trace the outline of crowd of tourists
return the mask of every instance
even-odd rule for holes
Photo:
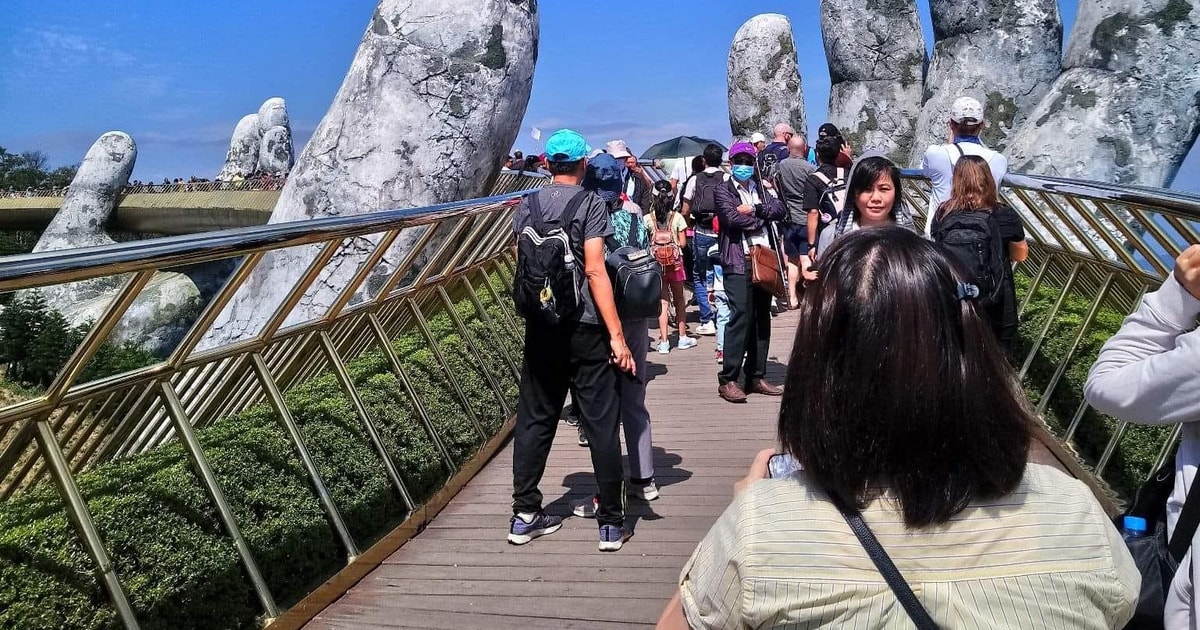
[[[286,177],[274,175],[264,171],[259,171],[248,177],[237,175],[227,181],[218,181],[193,176],[187,179],[179,178],[164,178],[160,184],[152,181],[132,180],[122,189],[122,194],[154,194],[188,192],[204,192],[222,190],[281,190],[286,182]],[[0,196],[7,198],[40,197],[61,197],[67,194],[69,187],[16,190],[11,187],[0,192]]]
[[[1035,422],[1011,365],[1018,315],[1013,268],[1029,254],[1021,218],[999,195],[1008,160],[982,142],[984,106],[965,96],[950,107],[946,142],[928,147],[920,166],[932,185],[922,227],[903,194],[900,166],[881,154],[858,155],[834,124],[821,125],[814,143],[785,122],[724,149],[714,143],[678,162],[669,179],[654,181],[621,139],[594,151],[580,134],[566,128],[551,135],[533,165],[548,172],[552,183],[523,199],[513,218],[518,250],[513,299],[525,319],[525,351],[514,439],[514,491],[508,541],[519,546],[560,529],[563,516],[545,512],[539,486],[568,396],[581,445],[590,449],[597,494],[572,504],[572,514],[597,520],[600,551],[618,551],[634,534],[625,521],[625,500],[657,500],[646,384],[648,354],[692,351],[714,338],[714,397],[741,404],[751,396],[781,397],[779,447],[762,451],[724,514],[697,548],[681,575],[678,593],[665,610],[659,628],[832,627],[866,621],[868,626],[1122,628],[1132,617],[1169,618],[1168,628],[1194,628],[1190,552],[1148,605],[1141,589],[1147,569],[1084,484],[1053,468],[1027,461]],[[1200,313],[1200,245],[1185,252],[1174,275],[1106,346],[1089,382],[1089,399],[1101,410],[1150,424],[1200,419],[1196,318]],[[1178,473],[1163,529],[1191,540],[1200,519],[1200,502],[1185,499],[1200,456],[1200,434],[1185,425]],[[766,379],[774,315],[796,309],[793,349],[783,384]],[[630,457],[628,479],[622,466],[621,431]]]

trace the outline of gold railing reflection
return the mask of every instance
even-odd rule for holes
[[[1200,197],[1168,191],[1033,176],[1009,175],[1000,190],[1003,200],[1022,215],[1030,245],[1030,260],[1017,266],[1019,300],[1022,323],[1018,348],[1019,374],[1036,409],[1063,443],[1072,448],[1097,477],[1107,481],[1118,499],[1168,461],[1179,438],[1179,427],[1139,427],[1098,414],[1083,400],[1081,378],[1092,363],[1100,344],[1139,303],[1143,293],[1156,289],[1172,270],[1175,257],[1189,245],[1200,242]],[[917,171],[904,171],[903,195],[923,228],[929,200],[929,182]]]
[[[445,312],[471,351],[473,364],[485,377],[506,417],[511,411],[507,396],[481,357],[481,344],[494,344],[515,378],[519,360],[495,338],[478,340],[470,334],[451,300],[469,301],[477,318],[496,334],[517,338],[518,327],[504,308],[500,320],[484,306],[480,291],[494,305],[504,305],[504,287],[493,286],[492,275],[510,278],[511,217],[518,198],[547,181],[538,175],[503,172],[494,184],[492,197],[411,210],[399,210],[127,243],[114,246],[0,258],[0,291],[15,291],[124,275],[122,284],[52,383],[43,392],[0,408],[0,499],[7,499],[48,476],[55,482],[70,518],[122,623],[128,628],[140,627],[113,561],[76,482],[77,475],[110,460],[154,449],[176,439],[182,445],[238,554],[268,620],[280,612],[195,432],[264,400],[275,413],[347,558],[352,561],[360,552],[286,403],[282,392],[324,370],[334,373],[401,504],[411,514],[418,506],[347,370],[347,363],[371,349],[381,350],[406,392],[417,418],[451,475],[458,467],[390,344],[403,330],[418,329],[482,441],[490,437],[428,324],[433,314]],[[235,270],[167,357],[153,365],[83,383],[80,377],[138,297],[164,270],[228,259],[236,260]],[[258,334],[243,341],[202,351],[194,350],[218,316],[269,253],[303,246],[319,251]],[[345,242],[365,238],[373,245],[351,278],[321,315],[284,326],[285,320]]]

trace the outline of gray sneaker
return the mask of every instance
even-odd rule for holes
[[[637,484],[631,481],[626,487],[628,497],[629,496],[647,501],[652,501],[658,499],[660,495],[657,487],[653,480],[645,484]]]
[[[581,423],[580,425],[577,425],[578,433],[578,445],[582,447],[588,447],[590,444],[583,427]]]
[[[573,501],[571,504],[572,508],[572,513],[576,516],[582,518],[594,518],[598,509],[598,497],[593,496],[591,498]]]
[[[633,531],[625,527],[620,527],[613,525],[602,525],[599,530],[599,550],[608,552],[620,550],[625,542],[629,540],[633,535]]]

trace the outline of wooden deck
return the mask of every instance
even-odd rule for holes
[[[542,486],[548,512],[569,517],[560,531],[518,548],[505,541],[511,498],[511,444],[503,449],[424,530],[305,627],[312,629],[410,628],[460,630],[479,629],[651,628],[674,590],[680,570],[694,548],[732,498],[732,484],[743,476],[755,453],[774,444],[778,399],[753,395],[745,406],[726,403],[716,396],[715,338],[705,337],[697,348],[664,355],[651,352],[648,402],[653,420],[656,476],[662,495],[656,502],[629,501],[628,513],[637,533],[619,553],[597,552],[597,527],[595,521],[570,517],[570,501],[592,495],[595,491],[587,449],[576,446],[576,429],[561,423]],[[782,383],[796,319],[787,313],[775,319],[767,378]],[[1043,447],[1034,449],[1032,460],[1057,463],[1056,457]]]

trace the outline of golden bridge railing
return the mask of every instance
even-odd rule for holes
[[[1156,289],[1174,267],[1174,259],[1187,246],[1200,242],[1200,197],[1169,191],[1045,177],[1009,174],[1000,190],[1003,200],[1022,215],[1030,245],[1030,259],[1016,267],[1021,320],[1016,360],[1029,398],[1060,440],[1075,450],[1082,462],[1107,482],[1120,500],[1171,457],[1179,435],[1179,428],[1135,426],[1100,414],[1088,406],[1082,395],[1083,380],[1103,341],[1118,328],[1123,317],[1135,309],[1144,293]],[[916,170],[905,170],[903,194],[923,227],[929,199],[929,182]]]
[[[354,562],[363,541],[350,530],[310,449],[318,445],[298,427],[283,393],[318,374],[333,374],[399,503],[408,516],[421,508],[394,450],[390,449],[346,365],[369,351],[379,352],[407,395],[402,403],[410,408],[449,476],[457,472],[468,456],[433,423],[427,401],[413,387],[413,370],[404,366],[392,343],[404,331],[418,331],[476,436],[466,442],[484,444],[501,426],[484,422],[477,414],[482,402],[463,388],[462,364],[483,376],[495,404],[507,419],[512,407],[500,381],[515,382],[520,360],[504,342],[518,340],[518,327],[507,307],[506,286],[511,280],[511,215],[520,197],[547,180],[539,176],[505,171],[496,180],[491,197],[415,209],[395,210],[0,259],[0,292],[28,292],[59,284],[105,280],[117,287],[68,360],[45,390],[21,390],[0,407],[0,499],[9,500],[51,478],[117,617],[126,628],[141,627],[125,585],[132,576],[118,574],[109,548],[76,481],[79,475],[109,462],[179,442],[234,548],[267,622],[281,614],[277,602],[226,498],[221,480],[196,431],[259,404],[273,411],[348,562]],[[111,347],[111,335],[143,291],[166,278],[172,270],[223,260],[235,260],[233,275],[210,298],[171,352],[154,363],[119,374],[83,378],[96,355]],[[271,253],[301,248],[314,252],[309,265],[256,334],[241,341],[201,351],[195,349],[224,308]],[[295,322],[288,318],[343,245],[365,240],[371,245],[334,301],[314,316]],[[464,357],[449,357],[430,327],[433,316],[444,317],[469,350]],[[501,372],[483,361],[484,352],[503,357]],[[464,316],[487,329],[488,335],[471,334]]]

